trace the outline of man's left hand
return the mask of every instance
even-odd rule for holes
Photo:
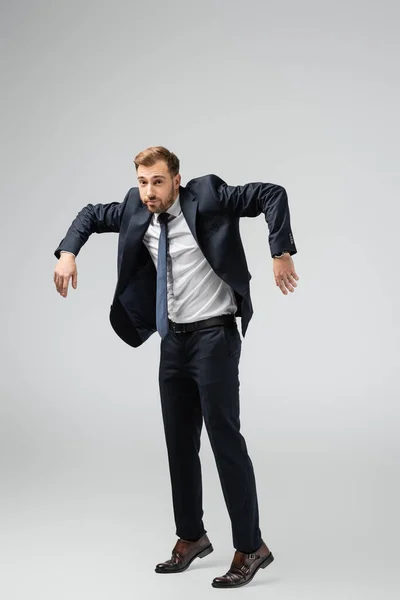
[[[285,253],[282,257],[273,259],[273,270],[276,284],[281,290],[284,295],[288,295],[288,291],[293,292],[295,287],[297,287],[296,281],[300,280],[296,273],[292,257],[289,253]]]

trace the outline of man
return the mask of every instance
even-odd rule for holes
[[[207,429],[232,527],[234,558],[227,573],[212,580],[213,587],[235,588],[249,583],[260,568],[264,568],[275,559],[261,537],[254,472],[244,438],[240,432],[238,367],[242,341],[236,324],[236,316],[240,316],[243,337],[253,313],[249,287],[249,273],[239,231],[239,217],[255,217],[264,213],[269,229],[269,241],[276,284],[285,295],[294,291],[298,279],[291,256],[296,253],[291,227],[287,196],[283,187],[268,183],[249,183],[243,186],[229,186],[215,174],[192,179],[185,187],[181,186],[178,158],[163,146],[147,148],[134,158],[139,186],[130,189],[122,203],[88,205],[80,211],[55,252],[58,262],[53,276],[56,288],[63,298],[67,296],[69,281],[77,288],[77,273],[75,257],[92,233],[118,232],[118,278],[109,319],[117,334],[130,346],[138,347],[157,330],[162,338],[159,372],[160,394],[171,481],[177,541],[168,560],[155,566],[157,574],[184,572],[195,558],[207,556],[213,549],[203,523],[201,467],[199,458],[200,440],[203,419]]]

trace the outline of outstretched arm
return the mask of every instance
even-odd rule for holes
[[[71,252],[76,256],[79,252],[81,248],[87,241],[90,235],[94,233],[119,232],[123,214],[129,194],[129,190],[122,203],[115,202],[106,204],[89,204],[80,211],[73,221],[66,234],[54,253],[57,258],[60,258],[60,252],[63,250]]]
[[[291,255],[297,253],[290,224],[290,214],[286,190],[281,186],[270,183],[254,182],[239,186],[230,186],[216,176],[212,176],[219,180],[217,189],[219,200],[226,210],[238,217],[256,217],[263,213],[269,229],[269,241],[271,256],[287,252]]]
[[[296,272],[291,256],[297,253],[290,222],[290,214],[286,190],[281,186],[270,183],[254,182],[239,186],[230,186],[213,174],[216,180],[219,200],[225,209],[238,217],[255,217],[263,213],[269,229],[269,243],[271,255],[273,259],[273,270],[276,285],[280,288],[283,294],[287,295],[288,291],[293,292],[299,278]]]
[[[86,242],[92,233],[119,232],[123,214],[129,194],[129,190],[122,203],[115,202],[106,204],[89,204],[81,210],[73,221],[66,234],[54,253],[59,260],[55,268],[53,278],[57,291],[63,298],[67,296],[69,282],[72,278],[72,286],[75,290],[77,286],[77,271],[75,257]]]

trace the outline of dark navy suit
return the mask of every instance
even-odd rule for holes
[[[239,217],[255,217],[263,213],[268,224],[271,256],[287,250],[293,255],[296,251],[290,224],[290,216],[286,191],[281,186],[259,182],[238,186],[229,186],[216,175],[208,175],[190,180],[186,187],[180,187],[180,197],[181,207],[189,227],[205,257],[217,275],[233,288],[238,302],[238,313],[242,318],[242,332],[244,336],[253,312],[249,284],[250,276],[239,231]],[[128,344],[135,347],[140,346],[155,330],[156,270],[142,239],[152,216],[140,199],[138,188],[131,188],[122,203],[88,205],[79,213],[55,252],[58,259],[60,250],[69,250],[76,255],[92,233],[119,232],[118,257],[118,280],[110,314],[111,324],[118,335]]]
[[[162,407],[171,478],[177,535],[183,539],[196,540],[204,533],[202,503],[201,469],[198,455],[202,423],[204,419],[216,462],[225,499],[232,523],[234,547],[243,552],[254,552],[261,544],[261,535],[258,525],[258,507],[253,469],[243,436],[240,432],[238,367],[241,348],[241,340],[235,323],[234,327],[211,327],[189,333],[170,333],[162,340],[159,378]],[[287,195],[284,188],[274,184],[257,182],[239,186],[229,186],[214,174],[193,179],[179,191],[181,208],[187,223],[203,254],[216,274],[232,288],[236,298],[244,336],[253,312],[249,286],[250,276],[239,230],[239,217],[255,217],[263,213],[268,224],[271,256],[287,250],[292,256],[296,251],[291,228]],[[130,188],[122,203],[88,205],[80,211],[54,253],[59,258],[61,250],[69,250],[76,255],[92,233],[119,232],[118,255],[118,279],[110,313],[110,321],[116,333],[129,345],[137,348],[156,331],[156,268],[142,239],[153,216],[141,201],[138,188]]]

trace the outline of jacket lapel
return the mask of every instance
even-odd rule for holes
[[[130,276],[140,249],[140,245],[146,232],[153,214],[147,208],[140,199],[139,193],[137,191],[137,198],[130,218],[125,237],[125,241],[121,258],[121,265],[118,283],[118,291],[122,291]]]
[[[196,197],[188,190],[184,187],[180,187],[180,202],[182,211],[189,228],[197,243],[199,243],[198,240],[196,225],[196,219],[198,206],[198,202]]]

